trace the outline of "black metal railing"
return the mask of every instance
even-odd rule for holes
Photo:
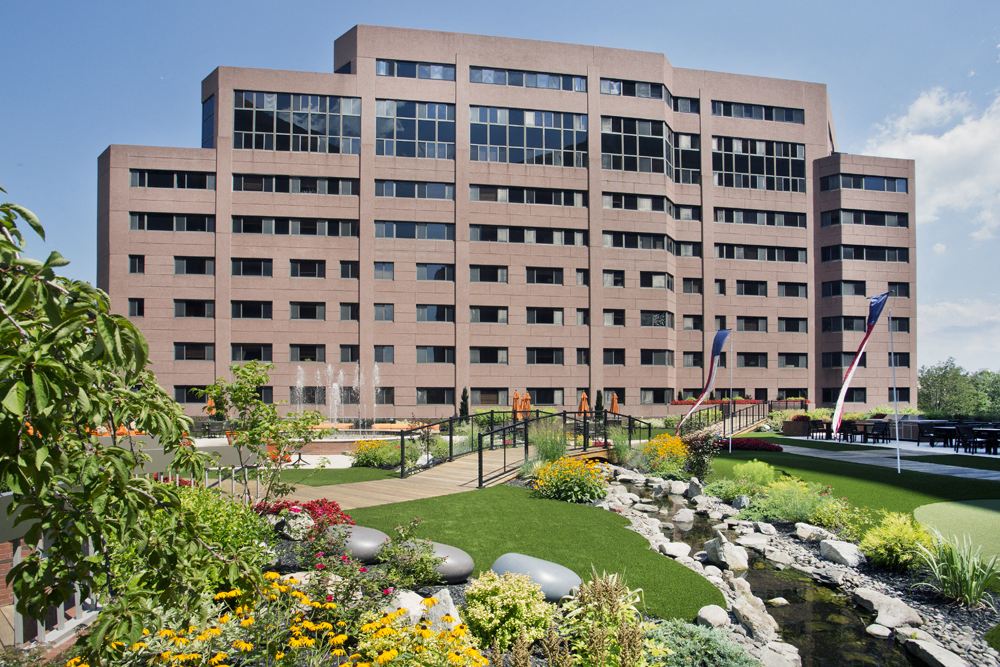
[[[722,420],[723,424],[722,436],[727,437],[740,431],[754,426],[764,420],[768,419],[771,410],[769,403],[761,402],[762,403],[750,404],[739,407],[732,411],[726,410],[726,417]]]
[[[682,437],[709,427],[719,423],[728,416],[728,404],[712,404],[714,405],[704,406],[690,416],[676,432],[677,436]]]

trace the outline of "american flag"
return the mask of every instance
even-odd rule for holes
[[[832,421],[832,429],[834,433],[838,432],[841,425],[846,394],[861,357],[887,301],[889,293],[887,292],[871,298],[870,302],[866,333],[845,375],[843,385],[839,395]]]
[[[708,378],[703,391],[697,401],[691,408],[678,425],[677,432],[679,432],[684,423],[703,401],[709,393],[711,391],[718,366],[717,361],[731,330],[725,329],[717,332],[713,343]]]

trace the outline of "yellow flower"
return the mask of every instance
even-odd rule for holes
[[[383,652],[376,658],[376,662],[382,665],[392,660],[399,655],[397,649],[390,649]]]
[[[334,656],[341,656],[346,655],[346,651],[344,651],[344,649],[339,648],[331,651],[331,655]]]
[[[246,617],[242,619],[240,623],[242,627],[248,627],[254,624],[254,620],[253,617]]]
[[[143,642],[137,642],[130,647],[130,651],[136,652],[142,649],[148,648],[147,644]]]
[[[264,575],[264,578],[270,580],[274,580],[279,579],[281,575],[279,573],[275,572],[269,572]]]
[[[214,657],[210,659],[209,664],[215,666],[223,660],[227,658],[229,655],[223,652],[218,652]]]
[[[433,597],[429,597],[421,600],[421,605],[428,609],[433,607],[438,604],[438,600]]]
[[[278,660],[282,659],[283,658],[285,654],[284,653],[279,651],[275,655],[275,659]]]
[[[219,618],[219,622],[222,624],[227,624],[231,620],[231,616],[228,614],[226,614]]]
[[[175,636],[175,632],[169,629],[165,628],[156,633],[162,638],[169,638]]]

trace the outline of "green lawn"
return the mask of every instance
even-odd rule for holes
[[[792,446],[831,451],[869,451],[876,448],[866,445],[858,445],[836,441],[818,440],[801,440],[783,437],[779,435],[763,433],[752,433],[741,436],[735,436],[734,439],[745,438],[754,438],[763,440],[783,446]],[[725,443],[726,439],[721,441]]]
[[[381,469],[360,467],[355,467],[338,469],[296,469],[283,471],[281,475],[282,482],[307,486],[322,486],[378,480],[394,477],[398,477],[399,473]]]
[[[993,556],[1000,556],[1000,534],[996,529],[1000,522],[1000,498],[990,500],[970,500],[959,502],[936,503],[919,507],[915,513],[916,520],[922,524],[936,529],[946,537],[968,535],[974,544],[982,548],[982,554],[987,560]]]
[[[1000,471],[1000,458],[989,458],[977,456],[954,454],[947,455],[906,457],[907,460],[953,466],[957,466],[985,470]]]
[[[586,580],[592,570],[623,573],[630,586],[642,588],[648,613],[661,618],[677,617],[691,621],[702,606],[709,604],[725,605],[722,596],[707,580],[669,558],[650,551],[646,539],[625,528],[629,521],[617,514],[589,506],[536,498],[526,489],[507,486],[495,487],[446,496],[352,510],[350,514],[358,525],[376,528],[391,534],[394,527],[418,516],[424,520],[417,532],[419,536],[463,549],[473,557],[478,572],[489,569],[498,557],[509,552],[521,553],[565,565]]]

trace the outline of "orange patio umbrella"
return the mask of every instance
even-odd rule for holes
[[[525,413],[530,412],[531,408],[531,399],[530,394],[526,391],[521,398],[521,411]]]
[[[578,412],[585,413],[589,412],[590,408],[589,409],[588,398],[586,392],[582,392],[580,403],[578,407]]]
[[[520,408],[520,396],[519,391],[515,390],[513,395],[511,409],[512,415],[512,419],[516,421],[518,412]]]
[[[608,411],[614,414],[619,414],[619,405],[618,400],[617,393],[612,393],[612,398],[611,405]]]

